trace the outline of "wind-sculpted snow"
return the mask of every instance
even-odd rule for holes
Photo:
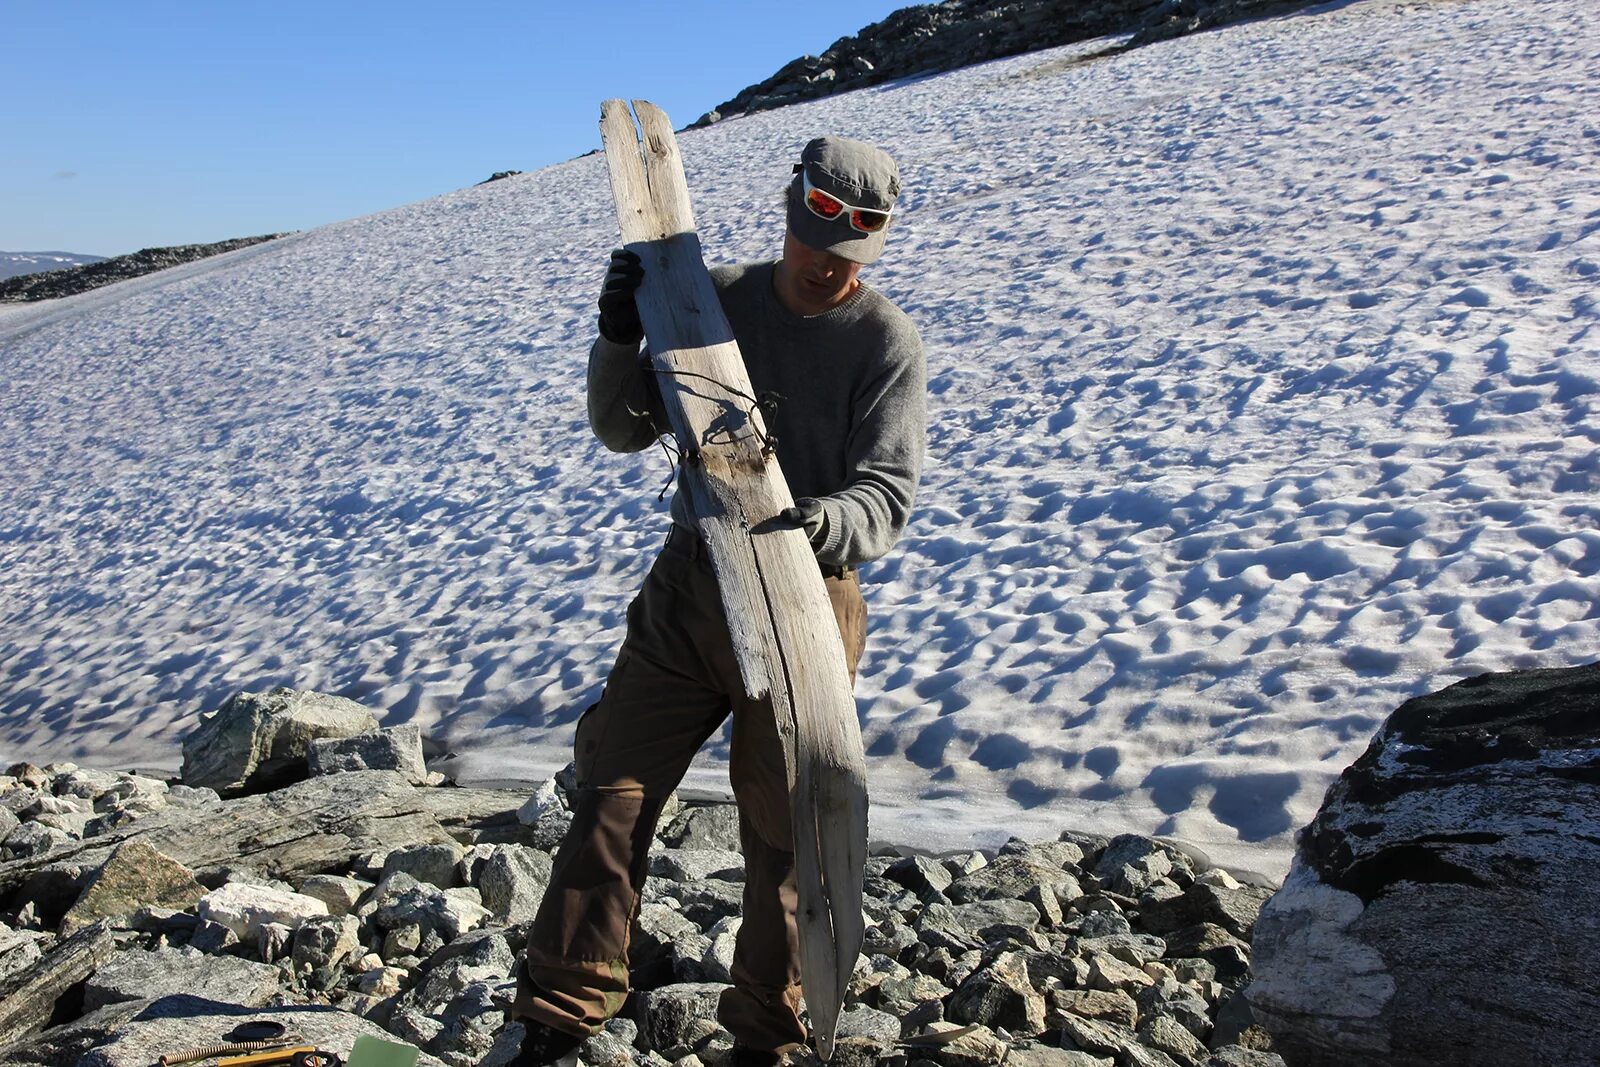
[[[727,122],[681,137],[708,258],[718,262],[776,254],[788,163],[810,135],[833,130],[884,143],[901,161],[908,188],[885,258],[864,275],[914,316],[929,348],[930,460],[916,517],[898,550],[865,573],[873,626],[857,692],[873,782],[875,835],[945,845],[1072,826],[1181,835],[1231,861],[1282,873],[1293,832],[1401,700],[1483,671],[1584,663],[1600,649],[1600,189],[1600,12],[1585,0],[1405,3],[1368,0],[1092,59],[1092,46],[1044,52]],[[442,739],[476,779],[546,775],[566,760],[573,720],[597,694],[621,635],[624,610],[666,528],[663,455],[611,456],[587,433],[582,381],[598,286],[616,231],[601,159],[592,156],[0,319],[0,744],[5,757],[176,766],[179,736],[232,691],[287,683],[351,696]],[[701,781],[727,756],[716,741]]]

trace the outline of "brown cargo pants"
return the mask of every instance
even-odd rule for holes
[[[630,608],[625,639],[599,702],[580,719],[576,731],[577,796],[573,818],[528,939],[527,964],[511,1013],[570,1033],[591,1034],[620,1009],[629,988],[628,942],[658,815],[701,745],[733,714],[730,776],[739,811],[741,839],[746,865],[742,925],[736,938],[731,987],[722,994],[717,1018],[745,1047],[783,1051],[807,1040],[799,1014],[801,996],[792,833],[784,758],[770,702],[745,697],[714,573],[698,538],[676,527]],[[825,583],[843,642],[852,681],[865,641],[866,611],[854,570],[831,574],[824,570]]]

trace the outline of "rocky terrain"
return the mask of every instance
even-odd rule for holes
[[[285,234],[270,234],[211,243],[143,249],[134,253],[90,263],[0,279],[0,302],[29,302],[69,296],[171,267],[272,240]]]
[[[215,1043],[243,1019],[272,1018],[341,1055],[361,1033],[396,1037],[425,1050],[424,1063],[501,1064],[521,1035],[500,1009],[569,816],[567,773],[528,792],[455,788],[426,771],[415,727],[381,730],[359,704],[280,689],[236,697],[195,732],[185,771],[214,785],[60,764],[10,766],[0,784],[0,1065],[146,1066],[162,1054]],[[1281,1063],[1239,994],[1248,974],[1253,923],[1271,887],[1244,884],[1179,845],[1130,835],[1108,838],[1068,829],[1055,839],[933,857],[879,847],[866,871],[867,942],[849,991],[835,1063],[913,1067],[1261,1067]],[[733,806],[674,799],[663,816],[633,943],[633,992],[623,1012],[581,1048],[585,1064],[717,1067],[732,1045],[713,1017],[738,932],[743,867]],[[301,780],[259,792],[261,782],[280,783],[297,762]]]
[[[1306,6],[1311,0],[1084,0],[1070,3],[1059,0],[946,0],[941,3],[912,5],[835,42],[819,55],[797,57],[765,81],[749,86],[696,121],[693,126],[704,126],[735,115],[757,112],[913,76],[943,72],[981,62],[1105,36],[1128,35],[1116,48],[1125,49],[1249,18]]]

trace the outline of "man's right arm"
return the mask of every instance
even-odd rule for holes
[[[595,340],[589,355],[587,382],[587,406],[590,425],[597,438],[609,449],[616,452],[635,452],[646,448],[658,438],[668,425],[648,362],[648,353],[641,353],[638,343],[621,343],[610,340],[602,334]]]

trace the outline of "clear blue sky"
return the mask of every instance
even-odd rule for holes
[[[8,105],[0,113],[0,250],[119,254],[146,247],[303,229],[396,206],[476,183],[501,169],[533,170],[597,147],[599,102],[610,96],[651,98],[681,127],[797,56],[816,51],[905,5],[903,0],[585,2],[469,0],[464,4],[392,2],[137,2],[0,0],[0,55]]]

